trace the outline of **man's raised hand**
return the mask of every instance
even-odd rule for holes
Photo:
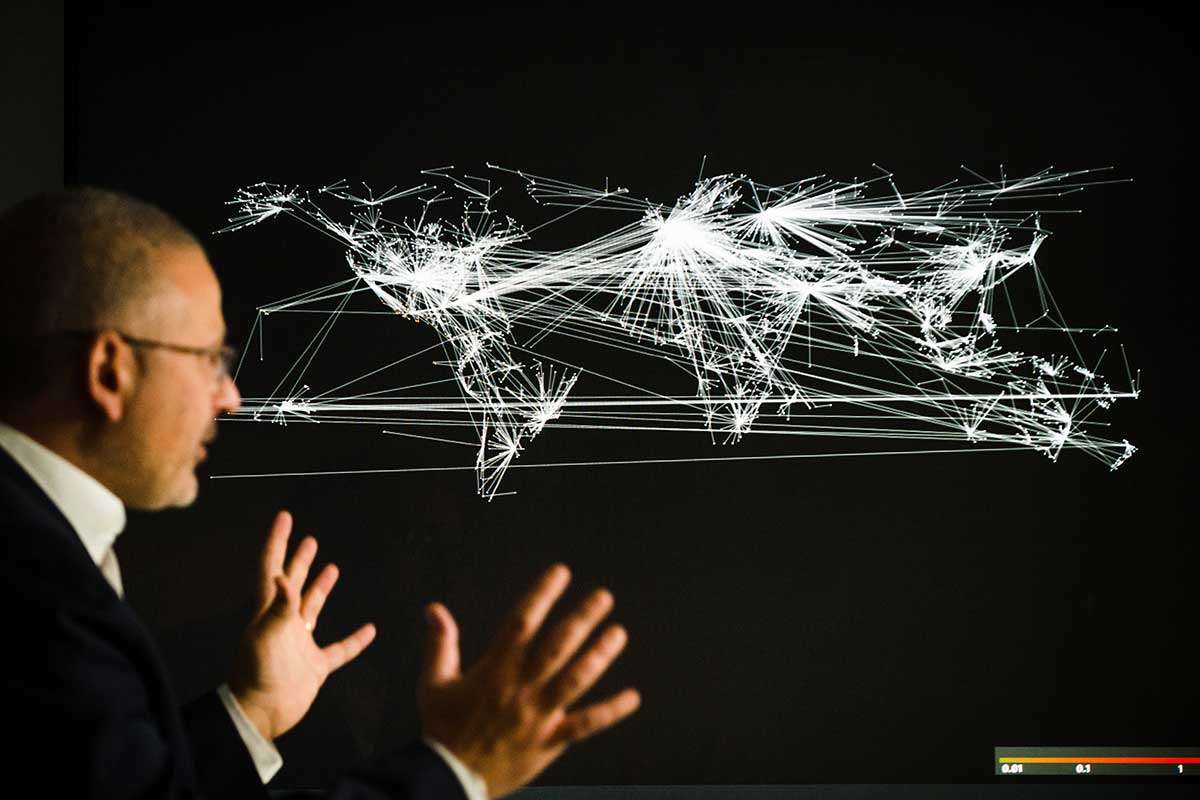
[[[256,613],[245,633],[229,682],[231,693],[265,739],[273,740],[298,723],[310,707],[328,675],[359,655],[375,639],[375,627],[367,623],[346,638],[321,648],[312,635],[322,608],[339,575],[336,566],[329,563],[301,593],[317,550],[317,541],[310,536],[302,539],[285,568],[285,557],[293,520],[287,511],[278,512],[262,553],[256,593]]]
[[[641,700],[637,690],[628,688],[602,701],[579,708],[568,708],[590,689],[626,645],[626,631],[618,625],[610,625],[581,655],[575,655],[613,605],[612,594],[601,588],[592,593],[540,640],[534,641],[540,627],[571,578],[567,568],[560,564],[551,567],[518,603],[485,655],[466,673],[461,672],[457,625],[447,608],[435,602],[426,609],[429,629],[427,651],[417,694],[424,734],[440,743],[486,781],[489,793],[494,799],[515,790],[541,772],[570,745],[618,722],[636,710]]]

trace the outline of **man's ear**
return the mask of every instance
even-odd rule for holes
[[[140,375],[139,365],[131,347],[115,332],[110,330],[99,332],[87,351],[87,390],[91,399],[111,423],[119,422],[124,416]]]

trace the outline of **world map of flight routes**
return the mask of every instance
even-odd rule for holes
[[[1050,232],[1042,222],[1051,211],[1026,208],[1106,182],[1098,170],[1043,172],[1017,179],[989,180],[976,173],[921,192],[901,193],[891,173],[844,183],[820,177],[769,187],[737,174],[703,178],[671,205],[635,198],[627,188],[592,188],[491,166],[492,178],[457,176],[451,167],[425,171],[420,185],[378,193],[339,182],[313,191],[264,182],[237,191],[226,233],[284,216],[336,239],[346,250],[339,280],[259,307],[259,316],[301,309],[321,312],[325,320],[268,397],[246,398],[237,417],[265,422],[324,421],[397,427],[383,432],[473,447],[478,494],[491,500],[532,439],[554,430],[699,431],[716,444],[735,445],[749,436],[856,438],[871,448],[853,454],[1029,449],[1056,460],[1066,450],[1080,451],[1117,470],[1136,450],[1134,444],[1111,435],[1103,416],[1117,400],[1137,398],[1140,382],[1121,349],[1121,376],[1110,381],[1099,372],[1105,353],[1084,355],[1079,342],[1116,329],[1068,326],[1036,260]],[[304,376],[351,298],[367,293],[381,311],[433,326],[447,390],[432,396],[428,385],[355,393],[354,384],[431,350],[416,351],[321,392],[310,389]],[[682,395],[605,369],[538,352],[546,338],[610,348],[617,358],[658,358],[672,375],[686,374],[694,390]],[[529,229],[500,211],[502,181],[515,181],[555,217]],[[569,216],[576,227],[590,214],[599,235],[583,244],[555,249],[537,247],[547,227]],[[1057,336],[1055,352],[1030,354],[1001,344],[1018,332]],[[850,455],[807,446],[793,457]],[[1033,302],[1041,312],[1019,320],[1017,307]],[[934,449],[916,450],[895,440],[919,440]],[[716,458],[740,458],[732,447]]]

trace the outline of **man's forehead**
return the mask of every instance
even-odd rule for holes
[[[219,288],[219,283],[203,249],[196,245],[169,245],[158,248],[153,259],[159,270],[170,275],[174,279],[184,284],[203,286],[210,285]]]
[[[193,334],[211,338],[219,336],[223,339],[226,332],[226,326],[221,307],[221,291],[218,279],[202,249],[194,246],[163,247],[154,256],[154,266],[159,278],[159,286],[148,310],[164,324],[171,326],[186,325]]]

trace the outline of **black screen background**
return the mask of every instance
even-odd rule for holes
[[[513,471],[504,485],[518,495],[482,502],[469,472],[205,481],[193,509],[133,517],[118,546],[129,598],[157,638],[185,697],[220,683],[249,607],[256,554],[274,510],[285,506],[343,572],[318,630],[330,638],[369,618],[380,627],[376,644],[328,682],[305,722],[281,740],[284,787],[322,784],[353,760],[417,734],[413,694],[422,643],[420,607],[443,600],[459,620],[466,664],[480,653],[513,598],[554,559],[574,568],[569,601],[596,584],[611,587],[631,644],[592,696],[635,684],[645,700],[635,717],[569,753],[539,778],[540,785],[987,781],[995,745],[1195,745],[1195,541],[1190,520],[1195,283],[1184,204],[1192,168],[1183,143],[1187,50],[1178,22],[1143,9],[921,6],[917,11],[856,3],[832,11],[790,6],[626,6],[481,11],[461,5],[386,10],[349,5],[318,13],[208,3],[170,12],[88,6],[70,18],[68,178],[122,189],[162,204],[200,234],[223,285],[232,342],[245,340],[260,304],[346,277],[338,246],[285,220],[217,237],[236,189],[261,180],[315,187],[343,178],[383,188],[420,182],[419,170],[451,164],[477,175],[488,162],[595,186],[607,178],[664,203],[689,190],[706,155],[705,174],[742,173],[772,184],[823,173],[840,180],[871,174],[873,162],[895,172],[901,188],[926,188],[958,176],[960,163],[989,175],[1108,166],[1132,183],[1093,188],[1062,203],[1084,213],[1054,217],[1038,262],[1072,324],[1115,326],[1142,378],[1143,398],[1116,406],[1113,430],[1141,451],[1117,473],[1075,452],[1054,463],[1032,452]],[[452,453],[363,429],[226,424],[202,474],[447,464]],[[619,434],[592,436],[547,431],[522,460],[710,456],[712,445]],[[431,331],[398,322],[363,333],[364,356],[376,363],[432,343]],[[304,345],[284,321],[266,327],[268,353]],[[589,237],[600,231],[566,227],[561,235]]]

